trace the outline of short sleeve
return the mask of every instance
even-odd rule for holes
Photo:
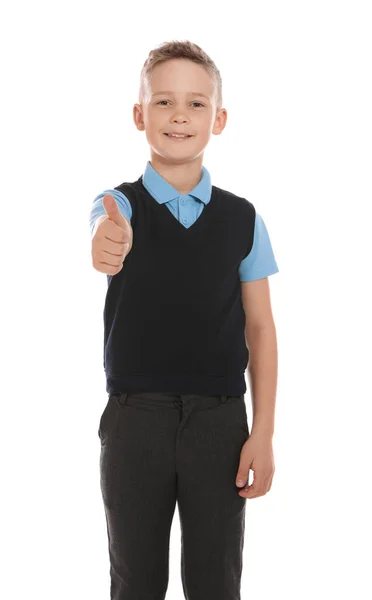
[[[118,205],[119,209],[121,213],[125,217],[130,221],[132,216],[132,210],[130,202],[124,194],[118,190],[112,189],[108,189],[99,194],[94,200],[91,209],[89,217],[89,224],[92,235],[93,231],[95,222],[99,216],[106,214],[102,201],[104,196],[107,194],[111,194],[115,199]]]
[[[260,215],[256,212],[253,244],[250,253],[241,261],[239,268],[239,273],[240,281],[251,281],[267,277],[276,273],[279,271],[274,255],[268,232],[264,221]]]

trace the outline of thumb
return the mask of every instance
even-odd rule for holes
[[[249,469],[248,469],[241,464],[240,463],[236,478],[236,484],[239,488],[247,484],[249,476],[248,473]]]
[[[121,213],[114,197],[112,194],[107,194],[103,197],[102,201],[105,211],[110,220],[114,221],[118,226],[123,227],[125,223],[125,217]]]

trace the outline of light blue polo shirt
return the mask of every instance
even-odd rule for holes
[[[187,228],[191,226],[200,215],[206,204],[210,201],[212,189],[211,178],[206,166],[202,166],[202,174],[199,182],[193,190],[187,194],[182,195],[157,172],[148,160],[143,177],[143,185],[154,199],[159,203],[164,203],[174,216]],[[279,271],[273,252],[267,229],[262,217],[256,212],[253,247],[247,257],[240,263],[239,270],[240,282],[251,281],[267,277]],[[131,221],[132,213],[131,204],[123,193],[114,189],[107,189],[101,193],[94,199],[89,218],[91,233],[93,230],[95,221],[100,216],[106,214],[102,201],[103,197],[107,194],[112,194],[116,201],[120,211],[127,219]]]

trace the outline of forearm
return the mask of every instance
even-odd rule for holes
[[[250,331],[246,331],[246,338],[249,351],[248,376],[251,393],[253,414],[252,432],[259,432],[270,437],[274,434],[275,406],[277,386],[278,361],[277,342],[275,324],[265,327],[257,327]]]

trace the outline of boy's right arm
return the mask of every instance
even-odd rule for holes
[[[117,202],[112,194],[107,194],[102,198],[102,203],[105,213],[100,215],[95,221],[92,231],[92,263],[94,268],[99,271],[109,275],[115,275],[120,272],[125,256],[130,252],[133,241],[133,231],[129,220],[120,211]]]

